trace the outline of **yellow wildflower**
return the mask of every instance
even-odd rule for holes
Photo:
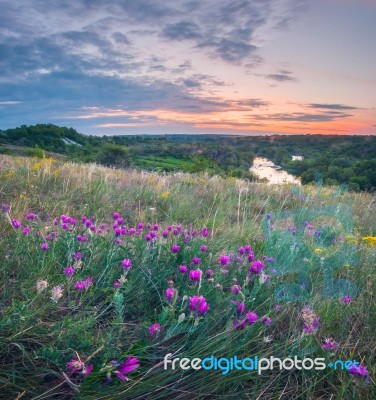
[[[362,240],[371,247],[374,247],[376,244],[376,237],[374,236],[375,237],[369,236],[365,236],[367,237],[363,237]]]
[[[170,193],[168,192],[165,192],[161,193],[160,197],[163,199],[166,199],[170,197]]]
[[[36,163],[32,166],[32,170],[35,171],[41,170],[40,169],[42,165],[42,162],[38,162]]]

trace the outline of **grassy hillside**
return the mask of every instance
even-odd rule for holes
[[[54,159],[35,159],[0,155],[0,200],[3,205],[0,226],[1,289],[0,294],[0,398],[9,399],[236,399],[376,399],[375,382],[376,273],[375,268],[376,218],[374,194],[344,192],[335,187],[305,187],[273,186],[202,174],[179,173],[164,175],[134,170],[115,170],[92,164],[76,164]],[[163,361],[168,352],[179,358],[232,357],[323,357],[328,362],[338,360],[355,360],[363,366],[347,370],[328,368],[321,370],[268,370],[264,371],[234,370],[224,375],[221,370],[163,369]]]

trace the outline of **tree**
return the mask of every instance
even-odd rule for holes
[[[31,157],[34,157],[42,159],[45,158],[45,154],[44,150],[37,145],[34,145],[36,146],[28,151],[28,152]]]
[[[201,155],[197,155],[192,159],[193,163],[189,168],[189,172],[205,172],[203,171],[212,172],[218,172],[219,169],[217,164],[213,161]]]
[[[112,167],[123,168],[130,166],[131,162],[128,149],[124,146],[118,145],[111,143],[106,143],[102,148],[98,155],[97,162],[106,166]]]

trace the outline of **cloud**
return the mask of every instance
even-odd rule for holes
[[[132,127],[149,126],[183,126],[193,128],[210,128],[240,130],[246,131],[256,127],[265,127],[264,123],[246,120],[245,122],[235,120],[225,113],[204,115],[198,115],[189,112],[185,113],[177,111],[166,111],[162,110],[154,111],[129,111],[118,109],[94,109],[91,117],[96,121],[95,128],[111,128],[111,129]],[[88,116],[82,116],[83,119]],[[111,122],[107,121],[111,118]]]
[[[358,107],[348,106],[349,105],[335,104],[330,104],[314,103],[310,103],[312,104],[308,104],[308,107],[316,109],[335,110],[355,110],[359,109]]]
[[[151,24],[149,23],[155,24],[159,21],[169,19],[181,15],[181,11],[175,6],[174,1],[168,0],[163,2],[148,0],[127,1],[119,0],[111,0],[106,4],[112,6],[112,12],[117,11],[123,11],[126,16],[133,22]],[[101,0],[95,0],[94,3],[100,7],[106,7]],[[85,0],[85,4],[91,4],[93,0]]]
[[[64,102],[68,107],[94,106],[102,104],[104,98],[108,106],[122,105],[128,109],[133,110],[160,108],[168,108],[176,110],[193,110],[203,112],[210,112],[225,108],[227,104],[216,98],[203,98],[191,94],[181,86],[164,80],[141,80],[131,78],[125,79],[113,76],[89,76],[81,72],[54,72],[49,74],[36,76],[31,80],[26,80],[21,83],[10,83],[1,85],[4,98],[17,94],[20,101],[33,102],[41,102],[48,98],[52,109],[55,103]]]
[[[183,79],[182,81],[184,85],[188,88],[201,88],[201,82],[199,80],[191,79]]]
[[[186,88],[191,89],[206,89],[209,87],[220,87],[228,85],[223,81],[221,81],[210,75],[204,74],[193,74],[185,78],[181,78],[177,79],[176,83],[184,85]]]
[[[251,115],[250,117],[256,120],[261,121],[281,121],[304,122],[329,122],[350,117],[352,116],[351,114],[336,112],[330,113],[314,114],[298,112],[292,113],[279,113],[264,115]]]
[[[244,59],[257,49],[257,47],[244,41],[234,40],[224,38],[217,42],[211,42],[201,43],[200,46],[203,47],[213,47],[215,54],[224,60],[229,62],[236,63]]]
[[[244,123],[231,120],[221,120],[221,119],[217,121],[209,121],[193,123],[195,127],[208,128],[208,127],[220,129],[228,129],[247,130],[258,127],[265,127],[265,124],[261,123],[253,122],[244,122]]]
[[[180,64],[175,68],[171,69],[171,72],[174,74],[183,74],[188,71],[192,70],[193,68],[191,61],[187,60],[186,61]]]
[[[280,73],[272,74],[266,74],[262,75],[267,79],[272,80],[279,82],[297,82],[298,80],[296,77],[292,76],[292,72],[284,70],[282,70],[278,72]]]
[[[247,99],[239,100],[234,102],[234,105],[242,107],[251,108],[259,108],[266,107],[270,105],[270,103],[271,102],[260,99],[256,98],[257,99]]]
[[[261,66],[265,61],[262,57],[257,55],[254,55],[250,58],[248,58],[248,62],[243,66],[248,70],[252,70],[256,68]]]
[[[21,80],[33,77],[42,73],[61,71],[70,73],[79,71],[86,74],[92,74],[94,70],[97,75],[112,73],[133,73],[140,69],[144,62],[135,61],[135,57],[131,53],[114,49],[108,41],[102,38],[98,38],[97,34],[93,33],[68,32],[47,37],[25,39],[21,42],[15,44],[11,42],[0,43],[0,52],[3,56],[0,60],[0,68],[2,72],[2,79],[9,81]]]
[[[123,44],[130,45],[131,43],[127,36],[127,35],[123,34],[125,33],[120,32],[116,32],[112,34],[112,38],[118,43]]]
[[[218,88],[232,84],[212,75],[203,73],[199,70],[200,62],[214,59],[219,63],[242,65],[249,70],[262,64],[263,60],[258,54],[260,35],[275,30],[289,13],[294,20],[297,14],[294,7],[303,0],[260,0],[256,1],[234,0],[166,0],[162,2],[155,0],[124,1],[120,0],[78,0],[71,2],[64,0],[3,0],[0,21],[2,33],[0,37],[0,90],[1,106],[12,105],[4,101],[13,101],[18,107],[7,107],[7,115],[1,114],[1,123],[10,126],[24,123],[65,121],[65,115],[78,116],[83,106],[104,106],[108,108],[118,107],[128,110],[148,110],[160,108],[183,112],[212,113],[223,111],[227,108],[245,111],[268,106],[267,102],[261,99],[249,99],[226,101],[217,95]],[[175,50],[184,41],[184,53]],[[195,57],[189,57],[194,51]]]
[[[270,15],[270,10],[276,2],[273,0],[263,0],[259,2],[239,1],[228,1],[220,0],[216,2],[208,0],[202,8],[202,12],[196,16],[202,31],[202,39],[197,40],[196,47],[200,49],[209,50],[209,55],[223,60],[227,62],[237,64],[248,59],[257,51],[257,46],[254,42],[254,36],[258,28],[266,24]]]
[[[199,33],[200,27],[195,23],[187,21],[183,21],[165,26],[162,32],[163,36],[169,39],[176,40],[182,40],[199,39],[203,36]]]
[[[144,61],[143,37],[151,38],[161,36],[170,41],[190,41],[193,47],[207,56],[215,57],[236,64],[244,61],[247,69],[260,64],[261,58],[256,53],[258,45],[254,42],[259,30],[273,30],[287,14],[296,17],[295,6],[303,0],[261,0],[256,2],[219,0],[208,0],[204,2],[179,0],[167,0],[163,2],[147,0],[130,1],[112,0],[105,2],[98,0],[79,0],[68,3],[56,0],[46,1],[19,0],[16,7],[10,0],[4,0],[0,22],[4,34],[0,40],[3,67],[9,72],[13,66],[17,66],[17,72],[29,74],[38,69],[58,68],[64,70],[75,64],[83,69],[94,68],[90,63],[100,63],[99,70],[106,70],[112,66],[111,72],[123,73],[130,61],[140,64]]]

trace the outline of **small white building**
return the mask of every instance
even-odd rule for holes
[[[301,161],[305,158],[302,156],[294,156],[293,154],[292,159],[292,161]]]

